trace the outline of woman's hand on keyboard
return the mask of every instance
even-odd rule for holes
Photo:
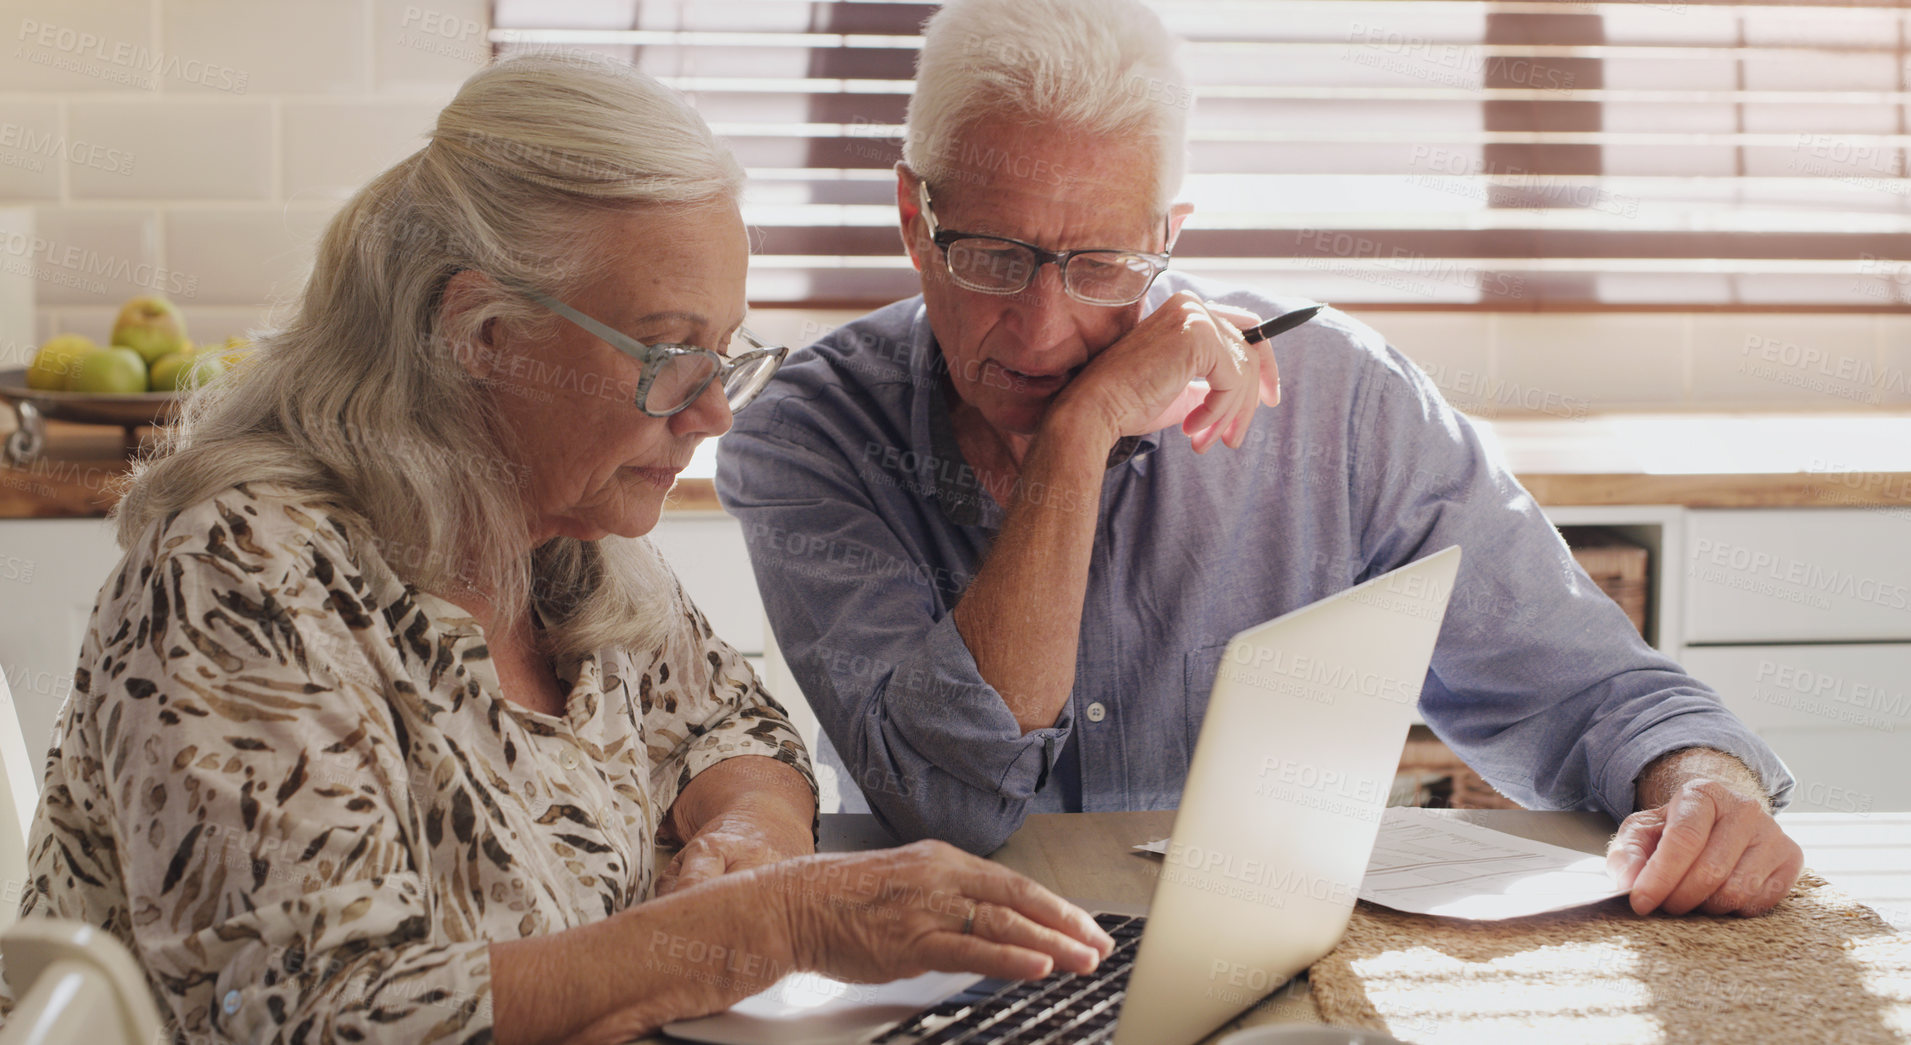
[[[865,852],[824,854],[786,861],[759,870],[783,915],[796,967],[851,981],[882,982],[934,971],[961,971],[1008,979],[1035,979],[1055,971],[1091,972],[1114,945],[1089,914],[1022,875],[941,842],[925,841],[898,848]]]

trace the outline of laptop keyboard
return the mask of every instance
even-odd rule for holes
[[[875,1040],[883,1045],[1072,1045],[1110,1041],[1147,918],[1103,913],[1094,919],[1115,940],[1116,947],[1091,975],[1060,972],[1038,981],[982,980],[967,990],[917,1014]]]

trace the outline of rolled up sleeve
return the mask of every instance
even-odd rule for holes
[[[1072,723],[1072,711],[1065,710],[1057,726],[1023,733],[1000,694],[984,681],[951,615],[930,623],[920,649],[907,653],[888,679],[880,680],[881,699],[868,702],[869,713],[880,719],[867,725],[893,737],[890,743],[905,745],[914,751],[939,752],[938,768],[969,788],[1024,802],[1041,788]]]
[[[1066,710],[1055,726],[1023,734],[1001,695],[983,679],[950,613],[968,578],[932,564],[950,560],[920,546],[879,509],[863,480],[848,466],[775,434],[773,425],[726,434],[719,454],[718,489],[727,509],[740,521],[775,637],[794,676],[879,821],[898,839],[938,838],[979,854],[995,850],[1023,822],[1030,798],[1044,786],[1069,734],[1073,717]]]
[[[1673,750],[1701,745],[1733,754],[1756,773],[1776,806],[1787,801],[1794,781],[1776,754],[1720,702],[1718,695],[1646,643],[1621,609],[1592,582],[1533,498],[1484,446],[1470,422],[1447,405],[1426,375],[1388,347],[1364,377],[1350,432],[1353,454],[1363,580],[1457,543],[1465,553],[1420,702],[1427,725],[1496,788],[1527,807],[1601,809],[1617,820],[1635,810],[1635,780],[1651,761]]]
[[[1691,681],[1682,685],[1674,684],[1656,692],[1656,707],[1641,711],[1621,728],[1613,729],[1606,745],[1611,753],[1603,759],[1593,779],[1602,807],[1617,820],[1637,808],[1636,782],[1652,762],[1670,752],[1691,747],[1707,748],[1733,755],[1756,774],[1776,810],[1788,805],[1795,782],[1783,761],[1738,718],[1725,710],[1712,692],[1692,689]]]

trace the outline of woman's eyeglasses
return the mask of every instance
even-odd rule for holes
[[[683,344],[644,344],[548,295],[529,289],[518,292],[637,360],[643,366],[633,403],[649,417],[669,417],[687,408],[701,396],[714,379],[721,377],[725,397],[733,414],[751,402],[764,389],[789,352],[787,348],[766,343],[740,327],[730,343],[745,350],[729,357],[710,350]]]

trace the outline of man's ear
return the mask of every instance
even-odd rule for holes
[[[905,163],[899,162],[894,166],[897,176],[897,200],[900,234],[913,266],[919,273],[922,269],[922,261],[918,251],[919,236],[916,230],[921,216],[921,209],[917,189],[920,179]]]
[[[488,296],[486,289],[488,277],[474,269],[464,269],[453,275],[440,298],[436,328],[439,332],[463,329],[466,314],[480,306]],[[481,381],[489,378],[499,364],[501,348],[497,341],[500,331],[496,318],[484,322],[471,338],[448,346],[455,361],[472,377]]]
[[[1171,253],[1184,222],[1192,213],[1195,205],[1189,201],[1179,201],[1171,205],[1168,220],[1168,248]]]

